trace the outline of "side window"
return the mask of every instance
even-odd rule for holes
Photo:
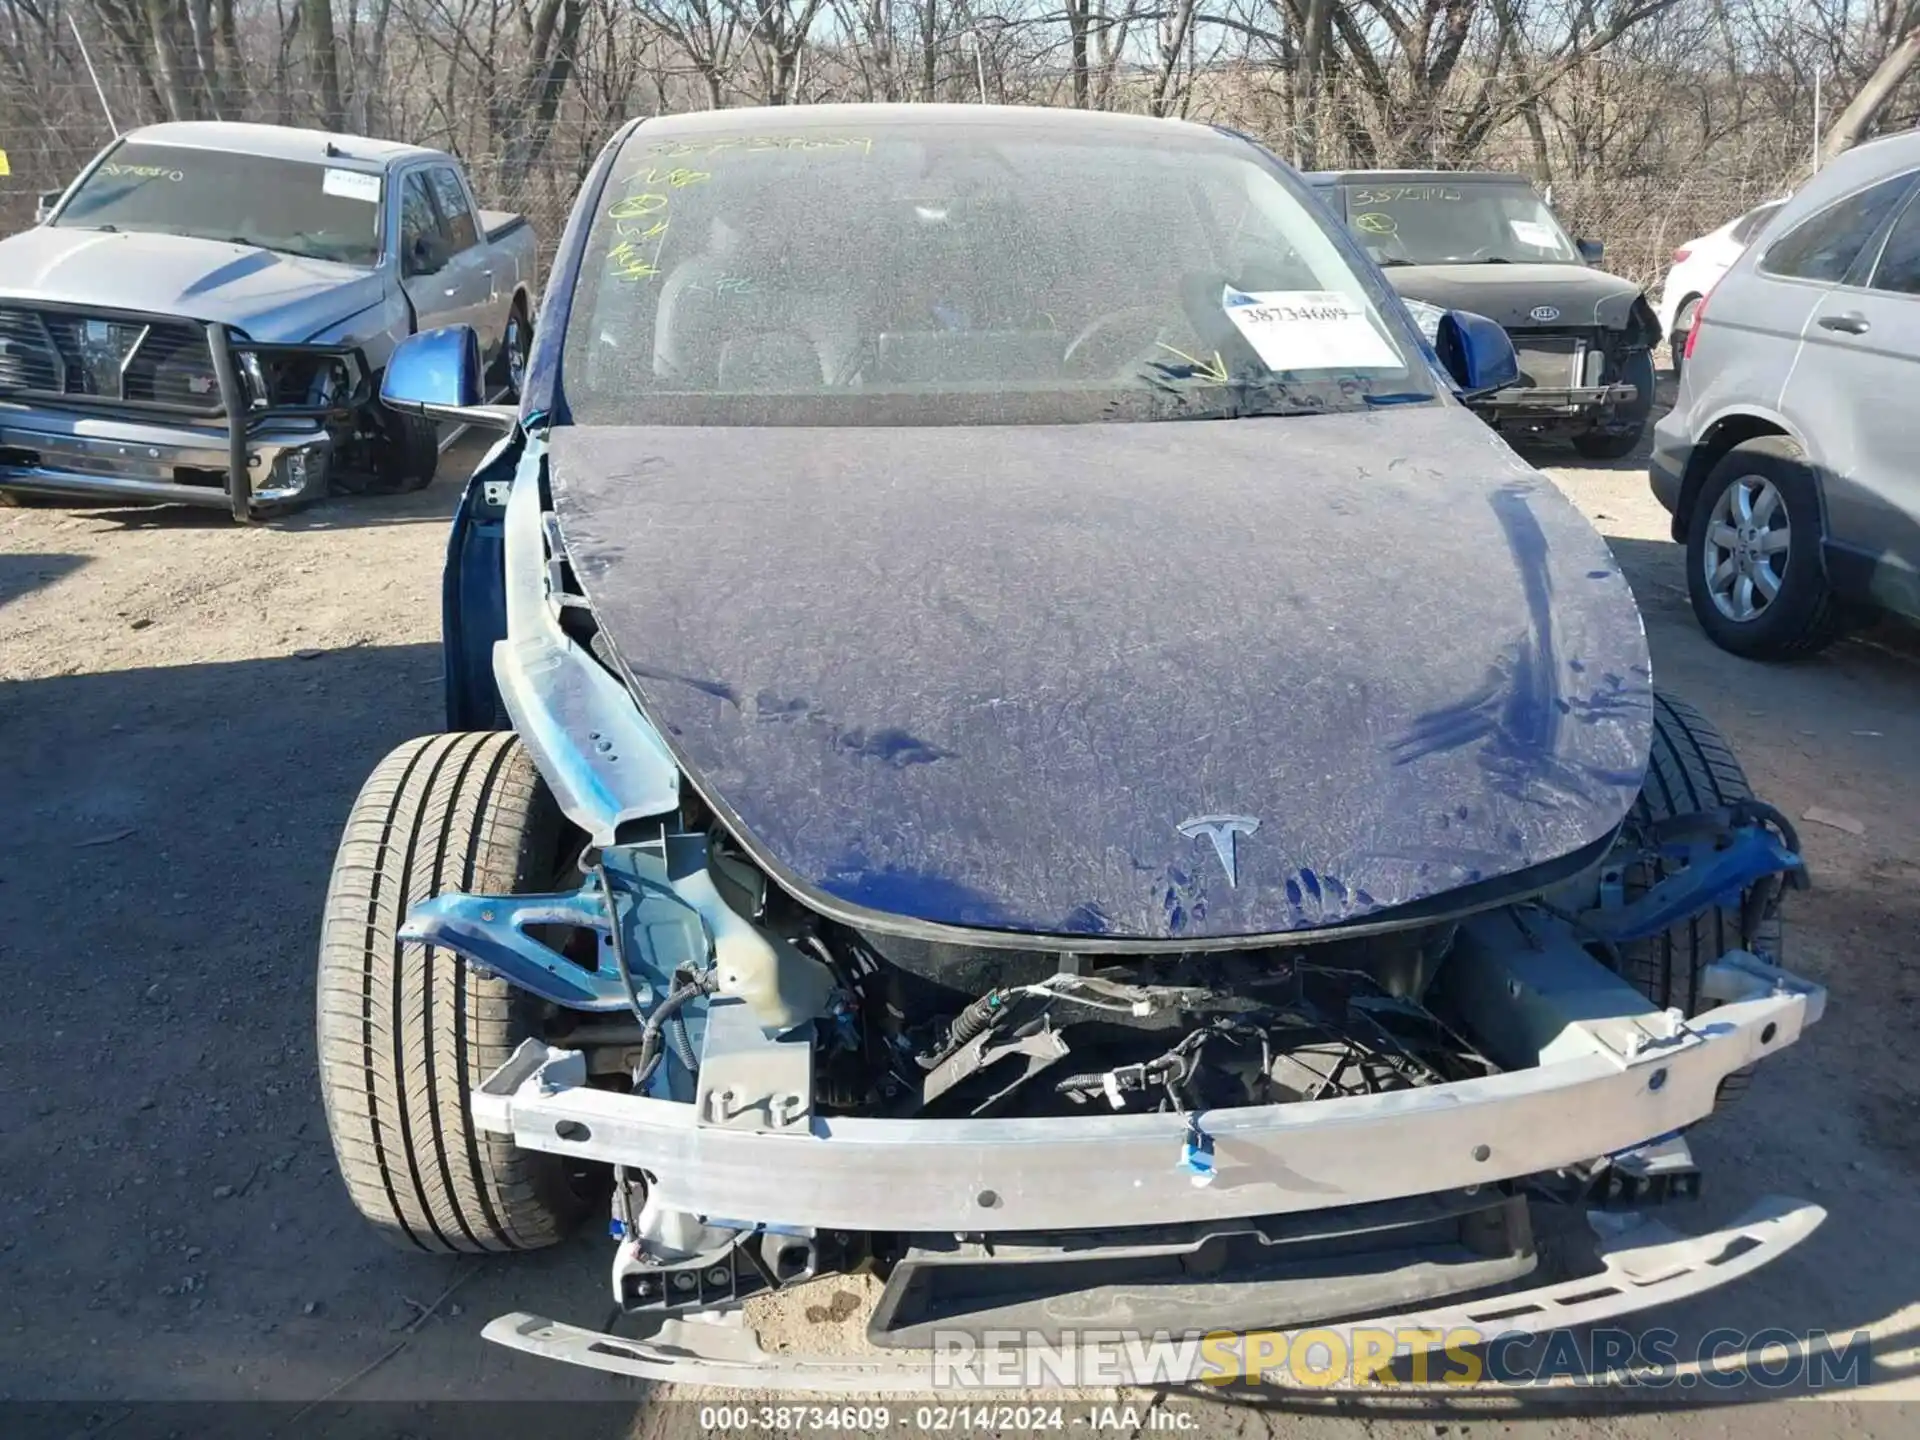
[[[1910,295],[1920,295],[1920,203],[1910,203],[1891,230],[1870,284],[1875,289]]]
[[[1780,208],[1780,203],[1759,206],[1737,221],[1731,232],[1731,238],[1738,243],[1744,245],[1750,242]]]
[[[458,253],[478,243],[478,232],[472,212],[459,178],[450,168],[439,166],[429,170],[427,174],[433,190],[451,253]]]
[[[1863,248],[1911,188],[1914,177],[1910,174],[1884,181],[1845,198],[1804,221],[1767,249],[1760,268],[1773,275],[1835,283],[1844,280]]]
[[[426,180],[421,172],[414,171],[406,175],[401,195],[401,251],[403,274],[423,273],[417,262],[417,243],[424,238],[433,246],[445,247],[438,219]]]

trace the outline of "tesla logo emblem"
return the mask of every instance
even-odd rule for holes
[[[1176,826],[1179,833],[1191,839],[1197,839],[1204,836],[1210,840],[1223,867],[1230,887],[1237,887],[1237,836],[1254,834],[1261,822],[1255,817],[1232,815],[1193,817]]]
[[[1534,307],[1529,313],[1529,318],[1536,322],[1543,323],[1549,323],[1560,318],[1561,312],[1558,308],[1548,305]]]

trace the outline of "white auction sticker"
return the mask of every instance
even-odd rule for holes
[[[381,180],[379,176],[335,168],[326,168],[323,177],[323,191],[326,195],[378,204],[381,193]]]
[[[1375,328],[1360,303],[1336,292],[1241,292],[1230,286],[1224,288],[1222,303],[1226,314],[1271,371],[1331,369],[1400,369],[1402,361]]]
[[[1514,219],[1509,221],[1509,227],[1517,240],[1532,248],[1556,251],[1560,248],[1558,238],[1549,225],[1535,221]]]

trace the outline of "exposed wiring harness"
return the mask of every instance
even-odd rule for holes
[[[684,1020],[678,1012],[688,1001],[717,989],[717,975],[711,968],[677,985],[648,1012],[641,998],[628,961],[612,885],[603,865],[596,864],[594,871],[598,879],[607,913],[610,947],[613,960],[635,1018],[643,1024],[641,1052],[633,1073],[633,1090],[643,1092],[657,1070],[664,1053],[663,1041],[691,1074],[699,1070]]]
[[[640,1054],[633,1071],[633,1087],[636,1092],[645,1091],[663,1057],[665,1033],[669,1024],[678,1020],[677,1012],[690,1000],[712,993],[717,986],[717,972],[708,969],[678,984],[654,1008],[643,1028]],[[676,1049],[684,1063],[688,1055]],[[683,1030],[680,1044],[687,1043]]]

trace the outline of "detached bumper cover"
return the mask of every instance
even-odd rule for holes
[[[1353,1355],[1358,1331],[1392,1331],[1400,1338],[1395,1354],[1413,1353],[1412,1332],[1426,1332],[1434,1347],[1465,1330],[1478,1332],[1481,1342],[1600,1322],[1647,1308],[1674,1303],[1745,1276],[1778,1258],[1810,1235],[1826,1217],[1817,1205],[1772,1196],[1724,1228],[1695,1236],[1682,1235],[1655,1218],[1594,1215],[1602,1271],[1534,1289],[1315,1329],[1316,1336],[1338,1336]],[[1034,1376],[1001,1355],[987,1358],[970,1349],[808,1356],[763,1351],[739,1311],[724,1316],[666,1320],[641,1339],[605,1334],[518,1312],[496,1318],[483,1331],[484,1338],[533,1355],[642,1379],[698,1385],[831,1394],[909,1394],[1031,1388]],[[1072,1384],[1091,1386],[1178,1384],[1243,1378],[1212,1368],[1220,1348],[1109,1332],[1102,1345],[1088,1333],[1067,1361]],[[1050,1379],[1063,1371],[1050,1354],[1040,1371]]]

